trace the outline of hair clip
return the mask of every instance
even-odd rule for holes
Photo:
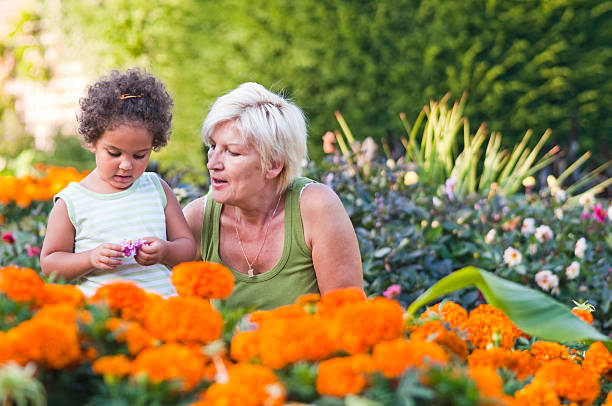
[[[132,98],[143,98],[141,97],[143,96],[139,95],[123,94],[120,96],[120,100],[122,100]]]

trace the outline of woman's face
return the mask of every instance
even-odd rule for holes
[[[217,202],[238,205],[257,195],[257,191],[261,191],[265,183],[265,176],[260,165],[260,155],[254,147],[246,141],[230,121],[217,126],[211,137],[208,155],[207,168],[210,174],[213,191],[213,197]]]

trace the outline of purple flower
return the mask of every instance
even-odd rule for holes
[[[393,284],[387,288],[383,293],[383,296],[389,299],[393,298],[401,293],[401,286],[398,284]]]
[[[126,257],[129,257],[137,254],[138,250],[142,245],[146,244],[146,242],[140,239],[130,240],[132,239],[127,239],[120,241],[120,243],[122,245],[122,249]]]
[[[455,195],[453,190],[454,186],[457,180],[454,176],[446,180],[445,185],[445,192],[448,197],[450,200],[454,200]]]

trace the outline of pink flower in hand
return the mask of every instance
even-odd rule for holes
[[[395,297],[401,293],[401,286],[398,284],[393,284],[387,288],[383,293],[383,296],[389,299],[391,299]]]
[[[128,257],[132,256],[137,255],[139,248],[146,243],[144,240],[138,239],[133,240],[129,239],[124,239],[126,240],[121,240],[120,243],[125,256]]]

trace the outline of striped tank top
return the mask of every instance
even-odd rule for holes
[[[127,189],[117,193],[103,194],[94,192],[77,183],[71,183],[54,197],[54,201],[60,198],[66,203],[70,220],[75,229],[74,253],[93,249],[103,243],[119,243],[123,240],[136,239],[153,236],[163,240],[167,240],[165,212],[166,197],[158,176],[151,172],[145,172]],[[99,286],[116,281],[132,281],[142,288],[165,296],[176,294],[169,278],[171,272],[164,264],[145,266],[138,264],[133,257],[124,257],[123,264],[112,271],[96,269],[81,277],[78,282],[81,290],[88,296],[93,295]]]

